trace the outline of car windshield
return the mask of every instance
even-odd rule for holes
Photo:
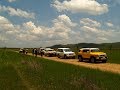
[[[99,49],[92,49],[91,52],[99,52]]]
[[[50,51],[55,51],[51,49],[52,50],[47,50]]]
[[[69,49],[64,49],[65,52],[71,52],[71,50]]]

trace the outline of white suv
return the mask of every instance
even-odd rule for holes
[[[44,51],[44,55],[47,56],[56,56],[56,51],[55,50],[50,48],[46,48]]]
[[[66,58],[64,59],[68,58],[72,58],[75,59],[75,55],[76,57],[75,53],[70,50],[70,48],[58,48],[56,53],[59,59],[60,58]]]

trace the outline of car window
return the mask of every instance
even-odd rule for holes
[[[47,50],[50,51],[55,51],[53,50]]]
[[[89,49],[85,49],[85,50],[82,51],[84,52],[89,52]]]
[[[69,49],[64,49],[65,52],[71,52],[71,50]]]
[[[63,52],[63,50],[62,49],[58,49],[59,52]]]
[[[60,52],[60,49],[55,50],[58,52]]]
[[[92,49],[91,52],[99,52],[99,49]]]
[[[79,50],[80,53],[82,50]]]

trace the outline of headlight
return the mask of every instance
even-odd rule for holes
[[[99,59],[99,56],[97,56],[96,59]]]
[[[69,56],[69,54],[64,54],[67,56]]]
[[[72,55],[77,55],[75,53]]]
[[[93,56],[97,59],[99,59],[100,56],[98,55]]]

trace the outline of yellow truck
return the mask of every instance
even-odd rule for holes
[[[106,53],[102,52],[100,52],[99,48],[81,48],[78,53],[78,58],[80,62],[85,61],[83,60],[88,60],[93,63],[95,63],[97,61],[101,61],[105,63],[106,63],[106,62],[108,58]]]

